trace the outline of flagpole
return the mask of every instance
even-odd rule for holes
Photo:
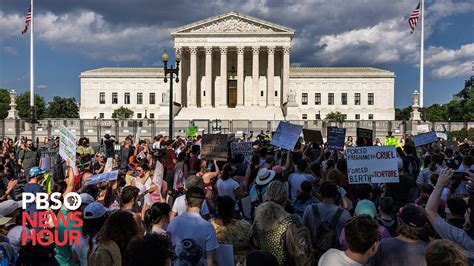
[[[420,107],[423,108],[424,106],[424,0],[420,0],[421,8],[421,28],[420,55]]]
[[[34,11],[33,0],[30,0],[31,12],[30,34],[30,121],[32,125],[31,130],[32,128],[32,140],[34,144],[35,132],[35,124],[36,116],[35,118],[34,97]]]

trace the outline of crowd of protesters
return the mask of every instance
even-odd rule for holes
[[[200,155],[202,136],[171,138],[159,135],[152,140],[129,137],[120,141],[106,134],[99,148],[94,149],[86,138],[78,139],[76,165],[70,165],[58,156],[59,137],[46,139],[39,150],[32,140],[3,140],[0,172],[0,265],[140,265],[219,265],[220,245],[231,245],[233,250],[233,265],[474,265],[474,148],[469,140],[448,147],[444,141],[415,148],[411,135],[406,135],[397,148],[399,183],[375,184],[349,184],[347,163],[344,151],[329,150],[326,146],[299,141],[291,152],[269,145],[270,135],[262,132],[255,140],[234,138],[229,141],[252,141],[254,155],[249,158],[241,154],[229,154],[227,161],[206,160]],[[60,246],[44,246],[21,245],[22,232],[36,229],[22,225],[21,195],[22,191],[34,193],[43,192],[80,193],[83,224],[79,243]],[[85,186],[87,180],[106,171],[109,160],[119,172],[117,180]],[[350,136],[345,143],[346,147],[358,146]],[[36,211],[34,203],[25,210],[30,213]],[[63,232],[69,228],[60,225],[56,230]],[[384,145],[378,138],[373,145]],[[242,203],[249,198],[250,206]],[[114,147],[120,143],[120,150]]]

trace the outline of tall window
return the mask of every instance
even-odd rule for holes
[[[302,114],[302,119],[306,120],[307,118],[307,114]]]
[[[328,93],[328,105],[334,105],[334,93]]]
[[[124,104],[130,104],[130,93],[125,93],[124,96]]]
[[[302,105],[307,105],[308,103],[308,94],[306,93],[302,93]]]
[[[137,93],[137,104],[143,104],[143,93]]]
[[[118,104],[118,93],[114,92],[112,94],[112,104]]]
[[[354,100],[354,105],[360,105],[361,97],[360,99],[361,95],[360,93],[355,93]]]
[[[315,93],[315,105],[321,105],[321,93]]]
[[[99,113],[99,118],[103,119],[104,117],[104,113]]]
[[[369,114],[368,117],[369,120],[373,120],[373,114]]]
[[[142,117],[142,113],[137,113],[137,118],[141,119]]]
[[[347,105],[347,93],[342,93],[341,96],[341,104],[343,105]]]
[[[156,100],[155,97],[155,93],[150,93],[149,96],[149,104],[155,104]]]
[[[374,105],[374,93],[368,93],[368,105]]]
[[[154,119],[155,118],[155,114],[154,113],[150,113],[150,115],[149,113],[150,119]]]
[[[105,104],[105,92],[100,92],[99,97],[99,103],[101,104]]]
[[[320,120],[321,118],[320,112],[319,114],[318,112],[315,116],[316,120]]]
[[[355,118],[356,120],[360,120],[360,114],[355,114]]]

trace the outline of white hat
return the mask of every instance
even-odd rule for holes
[[[0,216],[9,216],[16,210],[21,207],[21,202],[12,200],[5,200],[7,201],[0,202]]]
[[[275,176],[275,172],[266,168],[261,168],[258,173],[255,181],[257,185],[265,185],[272,181]]]

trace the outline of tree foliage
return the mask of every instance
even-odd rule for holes
[[[432,122],[439,122],[448,121],[448,107],[445,105],[434,104],[424,110],[425,120]]]
[[[122,106],[122,107],[119,108],[114,110],[114,111],[112,114],[112,118],[119,119],[125,119],[132,118],[134,113],[134,111],[128,108]]]
[[[341,123],[345,121],[346,117],[345,115],[338,111],[336,112],[331,112],[326,115],[325,120],[327,120],[329,122],[337,122]]]
[[[2,88],[0,88],[0,119],[3,119],[7,117],[8,115],[8,110],[11,108],[9,107],[10,101],[10,97],[9,93],[6,89]]]
[[[412,108],[410,105],[409,107],[403,108],[396,108],[395,111],[395,120],[400,121],[405,121],[410,119],[411,117]]]
[[[17,96],[17,107],[18,113],[20,118],[27,120],[29,120],[30,104],[30,92],[25,92]],[[45,102],[43,97],[37,94],[35,94],[35,100],[34,98],[36,110],[36,118],[39,119],[45,118],[46,110]]]
[[[52,101],[48,103],[47,112],[47,117],[50,118],[79,118],[79,109],[78,105],[77,105],[74,97],[70,98],[55,96]]]

